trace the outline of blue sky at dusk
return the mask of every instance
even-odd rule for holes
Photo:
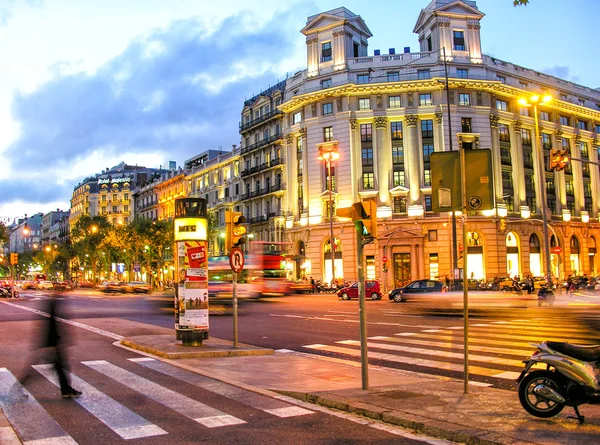
[[[67,211],[74,186],[82,179],[122,162],[158,168],[173,159],[180,166],[185,160],[207,149],[229,149],[240,141],[238,127],[243,101],[306,66],[305,37],[299,33],[309,16],[343,5],[363,18],[374,35],[369,41],[369,54],[378,49],[411,47],[412,52],[418,52],[417,36],[412,31],[421,9],[428,5],[428,0],[316,1],[294,1],[114,0],[92,1],[68,0],[0,0],[0,213],[0,217],[16,217],[60,208]],[[600,87],[594,19],[600,11],[600,2],[593,0],[530,0],[528,7],[512,7],[512,0],[477,0],[477,6],[485,15],[481,27],[483,53],[593,88]]]

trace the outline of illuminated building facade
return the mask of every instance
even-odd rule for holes
[[[368,50],[368,39],[373,35],[362,18],[343,7],[309,17],[301,32],[306,36],[307,68],[287,79],[284,98],[277,109],[283,112],[281,121],[287,168],[284,172],[286,196],[281,198],[287,238],[294,246],[296,256],[295,275],[331,280],[330,205],[342,208],[364,199],[377,199],[378,239],[365,247],[367,278],[380,278],[387,289],[421,278],[453,277],[453,248],[457,251],[459,269],[463,252],[468,255],[468,276],[479,279],[510,275],[544,275],[545,254],[541,219],[542,209],[547,206],[552,250],[552,275],[563,277],[575,274],[599,275],[600,259],[595,258],[600,236],[600,173],[597,165],[600,140],[600,92],[483,54],[480,35],[482,14],[474,1],[433,0],[420,14],[414,29],[419,41],[419,52],[389,50],[387,54]],[[451,214],[432,211],[431,153],[458,149],[460,143],[467,149],[491,149],[495,211],[467,214],[468,245],[463,249],[460,222],[454,239]],[[356,280],[356,233],[351,222],[334,217],[336,278]],[[533,110],[519,105],[518,98],[550,94],[554,100],[539,109],[540,135],[536,137]],[[564,148],[573,159],[564,171],[549,171],[547,158],[552,148]],[[323,146],[340,153],[329,173],[325,162],[317,160]],[[542,186],[547,192],[546,206],[541,201]],[[535,168],[542,152],[544,169]],[[388,271],[383,270],[383,256],[388,259]],[[244,106],[244,116],[250,115],[250,106]],[[250,136],[244,147],[255,143]],[[331,183],[333,202],[329,202]]]

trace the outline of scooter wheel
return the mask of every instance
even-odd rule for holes
[[[550,418],[560,413],[563,409],[565,405],[542,397],[534,392],[534,388],[541,384],[563,393],[562,388],[563,386],[561,377],[557,373],[544,370],[538,370],[530,373],[521,381],[518,388],[519,400],[524,409],[531,415],[542,418]]]

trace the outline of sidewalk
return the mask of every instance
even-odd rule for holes
[[[464,394],[464,381],[374,366],[369,371],[369,390],[361,390],[361,364],[284,350],[268,355],[256,347],[258,355],[247,355],[219,358],[186,358],[184,353],[179,359],[166,361],[189,370],[235,385],[260,391],[270,390],[305,401],[356,414],[403,427],[434,437],[471,444],[544,444],[592,445],[600,442],[600,406],[583,405],[580,411],[586,418],[585,424],[579,425],[577,420],[566,417],[574,415],[572,408],[566,408],[559,416],[549,419],[538,419],[527,414],[520,405],[516,391],[508,391],[469,384],[469,394]],[[165,345],[165,338],[172,339],[172,335],[136,337],[137,342]],[[126,339],[130,347],[137,348],[132,339]],[[231,348],[231,343],[227,346],[220,340],[220,347]],[[164,357],[170,351],[161,351]]]

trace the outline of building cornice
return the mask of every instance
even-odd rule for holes
[[[435,77],[431,79],[414,81],[376,83],[370,84],[349,84],[297,95],[278,107],[286,113],[292,113],[297,110],[312,103],[341,96],[360,96],[382,94],[395,94],[409,92],[423,92],[444,90],[444,77]],[[449,79],[448,83],[451,90],[461,89],[482,91],[512,99],[529,95],[532,93],[497,81],[470,79]],[[568,113],[582,118],[600,121],[600,110],[595,110],[558,99],[554,99],[549,107],[560,112]]]

